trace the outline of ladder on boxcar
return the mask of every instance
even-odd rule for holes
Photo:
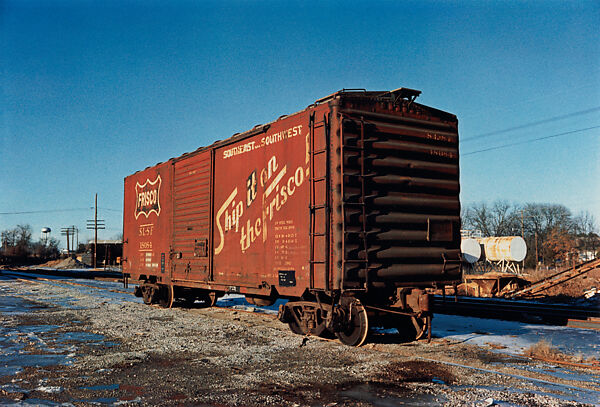
[[[346,222],[348,218],[346,211],[349,208],[358,208],[361,220],[358,225],[360,228],[358,232],[364,255],[364,258],[348,259],[345,247],[342,250],[342,270],[345,274],[347,263],[356,263],[363,271],[365,279],[363,289],[367,292],[370,284],[369,277],[369,263],[367,233],[366,182],[367,174],[365,170],[366,165],[365,148],[365,124],[363,116],[360,119],[360,136],[358,134],[356,146],[349,145],[345,145],[344,138],[344,121],[347,120],[357,123],[355,119],[344,118],[342,115],[341,120],[341,157],[342,197],[342,222],[343,246],[345,244],[348,234],[357,232],[350,232],[346,230]],[[359,180],[360,190],[360,194],[356,202],[348,202],[344,194],[344,177],[351,179],[354,178]],[[345,151],[358,153],[359,169],[358,174],[346,172],[344,168]]]
[[[309,228],[309,235],[310,245],[309,249],[310,267],[310,289],[329,291],[330,249],[330,163],[330,130],[327,115],[324,115],[322,120],[316,121],[314,112],[310,115],[309,130],[309,178],[310,194],[309,209],[310,213]],[[325,145],[316,150],[316,132],[320,134],[322,130]],[[324,155],[324,165],[315,165],[315,159]],[[316,253],[316,247],[319,240],[323,248],[323,253]],[[315,278],[316,271],[321,271],[324,281]],[[324,225],[317,225],[317,218],[324,220]]]

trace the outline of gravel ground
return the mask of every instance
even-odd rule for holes
[[[0,322],[9,343],[20,348],[19,355],[32,355],[39,358],[58,357],[59,363],[29,363],[17,372],[6,372],[0,379],[0,404],[97,405],[302,406],[386,406],[405,405],[492,406],[572,406],[598,403],[599,382],[582,382],[573,377],[558,378],[524,371],[528,367],[535,367],[536,363],[526,359],[497,354],[482,348],[436,339],[430,344],[419,342],[404,344],[394,335],[374,335],[369,344],[360,348],[350,348],[333,341],[295,335],[271,315],[223,308],[195,309],[164,309],[118,298],[104,291],[0,279],[0,295],[7,301],[18,301],[28,312],[0,312]],[[3,364],[11,355],[0,350],[0,375]]]

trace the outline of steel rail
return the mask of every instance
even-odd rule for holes
[[[445,296],[434,296],[434,313],[441,314],[481,317],[489,319],[499,319],[550,324],[567,325],[570,320],[586,321],[592,318],[600,318],[600,308],[585,307],[565,304],[554,304],[522,300],[511,300],[491,298],[461,297]],[[25,281],[33,281],[37,280],[66,285],[79,286],[112,292],[134,295],[130,292],[85,284],[55,279],[49,279],[29,274],[27,271],[5,269],[2,274],[10,275]],[[37,275],[44,270],[35,270]]]
[[[1,275],[13,277],[17,280],[31,283],[42,282],[46,282],[51,283],[54,285],[65,285],[80,286],[88,288],[92,288],[111,292],[125,294],[134,295],[132,292],[112,289],[107,287],[102,287],[86,284],[62,280],[45,278],[34,275],[22,275],[27,274],[19,271],[11,271],[7,272],[4,270]]]
[[[508,300],[489,298],[461,297],[444,297],[435,295],[434,300],[434,313],[442,314],[472,316],[482,316],[486,318],[516,320],[528,322],[537,319],[549,324],[558,323],[565,326],[569,318],[583,320],[600,317],[600,308],[587,307],[564,304],[543,303],[541,302]]]

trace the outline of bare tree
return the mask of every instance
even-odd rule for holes
[[[58,239],[52,238],[45,240],[36,242],[32,242],[32,229],[30,225],[17,225],[15,228],[2,231],[0,237],[2,244],[2,254],[8,258],[12,258],[15,261],[29,261],[28,258],[32,256],[41,259],[45,259],[57,257],[59,253],[58,247],[59,243]]]
[[[13,229],[2,231],[1,236],[3,252],[6,256],[23,257],[27,257],[31,252],[31,240],[32,230],[30,225],[18,225]]]
[[[490,227],[490,218],[491,216],[489,208],[485,202],[479,202],[481,203],[476,203],[464,209],[463,222],[463,227],[467,229],[472,229],[479,230],[485,236],[491,236]]]
[[[0,239],[1,239],[3,252],[8,255],[10,250],[15,247],[17,239],[16,229],[12,229],[10,230],[5,230],[1,232]]]
[[[515,234],[519,229],[518,210],[516,206],[506,201],[496,201],[490,206],[484,202],[474,204],[464,209],[463,216],[464,227],[468,229],[473,229],[481,231],[484,236],[503,236]]]
[[[52,237],[52,238],[41,240],[32,244],[32,254],[36,257],[43,260],[57,258],[60,253],[58,246],[59,246],[59,240]]]
[[[520,235],[518,213],[517,215],[518,210],[515,205],[510,204],[506,201],[497,201],[493,203],[491,210],[491,227],[494,236],[508,236],[517,234]]]
[[[582,251],[586,257],[595,256],[600,246],[600,238],[598,235],[598,229],[595,218],[588,211],[579,213],[574,219],[573,222],[577,239],[577,245],[580,251]]]

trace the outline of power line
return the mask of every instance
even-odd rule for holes
[[[86,210],[94,209],[92,206],[87,208],[81,208],[59,209],[40,210],[26,211],[22,211],[4,212],[0,212],[0,215],[8,215],[31,214],[46,213],[67,212],[82,211]],[[99,209],[116,212],[122,213],[122,210],[113,209],[109,208],[105,208],[99,207]]]
[[[585,128],[556,134],[522,141],[502,145],[488,148],[479,150],[477,150],[466,153],[460,154],[463,156],[500,149],[522,144],[530,143],[531,142],[553,138],[575,133],[581,132],[598,128],[600,128],[600,126],[593,126],[591,127]]]
[[[517,107],[534,102],[541,100],[552,98],[556,98],[556,96],[564,94],[574,94],[578,90],[585,89],[583,88],[598,87],[593,84],[586,84],[576,87],[571,87],[567,89],[555,92],[554,92],[528,99],[521,99],[515,103],[511,103],[510,105],[503,107],[499,108],[497,104],[495,108],[491,106],[485,107],[487,111],[509,111],[513,110]],[[474,113],[460,116],[464,121],[464,118],[479,117],[481,116],[480,109],[481,111],[481,106],[478,106],[478,113]]]
[[[108,208],[100,207],[98,209],[110,211],[122,213],[122,210]]]
[[[89,207],[85,208],[81,208],[61,209],[41,210],[31,211],[26,211],[4,212],[0,212],[0,215],[7,215],[28,214],[47,213],[64,212],[68,212],[81,211],[86,210],[93,209],[93,207]]]
[[[463,142],[478,139],[509,132],[521,129],[564,119],[580,115],[591,113],[600,110],[600,107],[593,107],[595,108],[588,109],[550,118],[524,124],[503,129],[473,136],[460,139],[462,143]]]

